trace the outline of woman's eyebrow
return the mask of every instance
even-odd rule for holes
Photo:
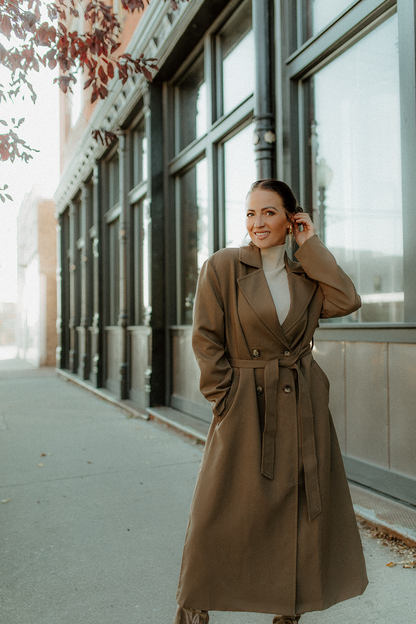
[[[277,208],[273,206],[267,206],[263,208],[262,207],[261,211],[273,209],[273,210],[277,210]],[[256,210],[249,208],[248,207],[247,212],[253,212]]]

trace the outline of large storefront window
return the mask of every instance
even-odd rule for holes
[[[119,219],[117,218],[108,225],[108,270],[107,274],[108,284],[108,312],[107,325],[114,326],[118,324],[120,295],[119,288],[120,288],[119,281],[120,272],[119,269]]]
[[[255,60],[254,37],[252,26],[252,7],[251,2],[245,2],[228,22],[219,35],[220,65],[222,70],[221,91],[221,109],[218,116],[227,114],[252,94],[253,90],[255,73],[254,64]]]
[[[181,234],[180,244],[181,248],[181,265],[180,324],[192,324],[193,306],[198,276],[200,268],[209,255],[208,230],[208,190],[207,163],[205,158],[199,162],[180,178]]]
[[[224,143],[224,178],[225,200],[225,247],[238,247],[244,244],[246,232],[245,223],[245,200],[250,186],[256,179],[256,170],[253,146],[253,138],[254,124],[251,124]]]
[[[206,97],[206,85],[204,75],[204,55],[201,54],[186,73],[184,77],[178,85],[177,116],[178,131],[177,150],[179,152],[192,142],[205,134],[207,130],[208,121],[207,116]]]
[[[319,234],[353,280],[362,298],[363,307],[352,318],[347,316],[347,321],[356,320],[366,322],[403,322],[403,254],[402,221],[398,38],[397,15],[394,15],[315,75],[311,83],[314,102],[315,118],[312,129],[312,169],[315,187],[315,216],[319,224]]]
[[[109,208],[119,203],[119,158],[118,151],[116,151],[109,161],[107,166],[108,168],[107,172],[108,178],[107,177],[108,185],[108,196],[107,200]]]
[[[132,293],[133,297],[132,324],[136,326],[141,325],[149,325],[151,312],[150,301],[149,266],[150,257],[149,236],[150,219],[149,210],[149,203],[146,199],[138,202],[133,206],[132,213],[132,259],[133,289]]]
[[[174,145],[168,150],[174,157],[169,163],[169,172],[173,181],[171,198],[175,200],[176,228],[176,256],[178,260],[176,272],[176,297],[175,316],[177,325],[192,325],[194,300],[199,271],[204,261],[220,247],[244,245],[245,226],[244,203],[250,183],[256,179],[255,168],[252,119],[254,102],[255,64],[254,37],[252,27],[252,0],[245,0],[236,7],[226,9],[222,23],[215,23],[199,44],[197,50],[172,79],[171,90],[166,101],[175,104],[166,111],[174,125]]]
[[[132,151],[130,161],[132,169],[131,174],[133,187],[135,187],[139,184],[147,179],[147,172],[148,168],[147,157],[147,139],[145,133],[144,123],[143,121],[132,131]]]

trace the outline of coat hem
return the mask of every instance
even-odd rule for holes
[[[261,608],[257,605],[248,605],[242,609],[235,606],[226,607],[223,605],[218,605],[206,604],[197,606],[186,603],[184,605],[178,604],[185,609],[201,610],[211,612],[215,611],[222,612],[258,613],[273,614],[283,613],[286,615],[292,615],[323,611],[328,609],[336,604],[361,596],[364,592],[368,585],[368,580],[363,588],[354,593],[338,597],[334,600],[326,602],[315,603],[296,605],[296,613],[288,613],[288,606],[276,603],[274,606],[270,606],[266,608]]]

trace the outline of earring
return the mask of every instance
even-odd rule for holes
[[[291,234],[292,234],[293,230],[293,229],[292,225],[289,225],[288,228],[288,233]]]

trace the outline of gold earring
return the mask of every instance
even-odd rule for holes
[[[288,233],[291,234],[292,234],[293,230],[293,229],[292,225],[289,225],[288,228]]]

